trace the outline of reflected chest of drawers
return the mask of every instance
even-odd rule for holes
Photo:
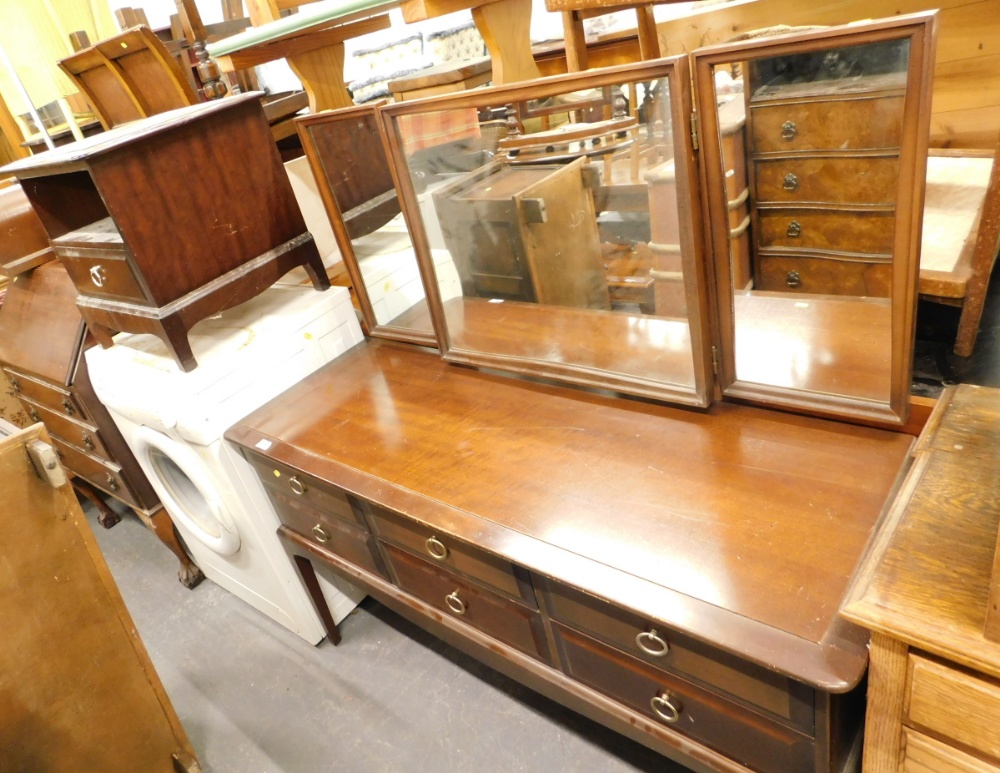
[[[856,771],[859,760],[867,634],[837,618],[836,609],[913,443],[907,436],[726,404],[703,414],[604,398],[450,367],[433,354],[400,344],[369,342],[354,348],[227,432],[259,474],[282,522],[280,532],[323,616],[327,612],[314,573],[329,570],[364,589],[388,607],[509,676],[699,771],[790,773]],[[753,451],[753,462],[743,462],[732,438]],[[860,476],[868,482],[862,492],[852,483]]]

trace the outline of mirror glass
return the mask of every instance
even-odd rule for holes
[[[384,109],[400,165],[398,175],[425,241],[422,258],[433,271],[446,343],[444,357],[453,361],[493,366],[695,404],[706,404],[703,346],[704,292],[692,208],[686,204],[694,181],[686,118],[678,118],[675,62],[537,80],[529,86],[478,90],[411,105],[393,105]]]
[[[414,246],[403,214],[376,114],[378,104],[326,112],[296,120],[300,136],[323,199],[368,332],[377,336],[436,345],[432,320],[425,296]]]
[[[712,226],[724,315],[731,318],[735,387],[726,392],[753,396],[756,386],[793,391],[818,404],[846,401],[861,410],[887,411],[893,396],[893,338],[904,334],[894,323],[894,309],[909,300],[904,278],[913,276],[914,253],[899,251],[898,228],[909,230],[910,224],[896,217],[900,199],[914,194],[901,189],[902,150],[911,40],[897,38],[838,46],[827,40],[811,40],[808,46],[785,47],[775,54],[765,48],[748,57],[713,63],[710,72],[715,111],[715,152],[709,161],[714,211],[724,213]]]

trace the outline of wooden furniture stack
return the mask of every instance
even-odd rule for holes
[[[994,773],[1000,769],[1000,640],[996,615],[997,595],[991,593],[991,581],[998,582],[995,567],[1000,504],[1000,391],[964,385],[946,391],[916,448],[913,465],[871,553],[860,569],[858,585],[844,608],[845,617],[872,630],[871,660],[864,758],[865,773],[932,771],[952,773]]]

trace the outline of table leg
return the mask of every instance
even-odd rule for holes
[[[343,43],[334,43],[316,49],[286,57],[289,66],[302,83],[304,89],[309,99],[309,107],[312,115],[324,110],[352,107],[354,103],[343,81],[345,47]]]
[[[531,53],[530,36],[531,0],[499,0],[472,8],[472,15],[477,28],[484,40],[492,60],[493,74],[493,84],[500,85],[540,78],[541,74]]]

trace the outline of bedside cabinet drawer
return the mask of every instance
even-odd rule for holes
[[[300,500],[291,499],[281,492],[268,488],[268,493],[282,523],[290,529],[317,544],[321,545],[345,560],[371,573],[389,579],[377,552],[374,538],[365,530],[311,507]]]
[[[848,260],[790,256],[761,255],[759,261],[759,276],[756,289],[764,291],[843,295],[889,298],[891,289],[892,267],[891,262],[866,262],[862,260]]]
[[[908,664],[909,699],[905,709],[905,723],[929,730],[938,736],[954,741],[991,758],[996,763],[1000,763],[1000,732],[996,719],[1000,714],[1000,684],[911,653]]]
[[[60,259],[81,295],[136,301],[146,304],[150,303],[125,257],[124,251],[117,253],[110,253],[103,250],[90,250],[71,247],[61,247],[54,245],[54,252]]]
[[[458,619],[494,638],[546,663],[551,663],[540,614],[458,575],[447,571],[388,543],[382,544],[389,559],[396,583],[402,590],[439,609],[452,618]]]
[[[642,662],[555,622],[553,628],[559,653],[567,674],[659,724],[701,742],[754,769],[768,773],[787,773],[815,770],[813,739],[767,719],[678,677],[651,668]]]
[[[119,465],[83,452],[83,451],[65,442],[53,434],[51,439],[63,465],[70,472],[109,494],[133,507],[137,506],[134,495],[122,473]]]
[[[80,449],[107,459],[112,458],[104,444],[96,427],[72,419],[24,398],[23,402],[30,417],[42,421],[52,434],[57,435],[66,442],[76,446]]]
[[[369,504],[374,526],[380,537],[403,547],[440,566],[456,571],[536,608],[537,604],[529,584],[518,580],[510,563],[409,519],[404,518],[382,508]]]
[[[547,610],[552,619],[584,632],[656,668],[684,675],[771,714],[809,734],[814,730],[813,710],[814,692],[805,685],[700,643],[663,625],[650,621],[610,603],[548,579],[535,579]]]
[[[894,230],[894,212],[841,212],[829,210],[817,210],[781,208],[779,209],[757,209],[758,227],[757,244],[763,248],[779,247],[795,250],[824,250],[890,256],[893,250]]]
[[[1000,773],[1000,768],[927,737],[909,728],[903,727],[903,734],[905,745],[901,773]]]
[[[760,203],[815,203],[869,205],[892,205],[896,199],[899,168],[898,158],[894,156],[867,156],[863,157],[827,157],[764,159],[758,158],[754,161],[756,200]]]
[[[790,102],[764,106],[751,104],[751,119],[754,153],[803,151],[833,149],[844,151],[900,147],[904,95],[895,95],[859,99],[817,100]]]
[[[31,377],[9,368],[4,368],[12,387],[21,396],[61,414],[84,421],[90,421],[89,415],[85,410],[83,406],[70,391],[62,387]]]
[[[266,488],[280,493],[291,499],[300,501],[329,515],[368,530],[360,501],[338,488],[314,478],[285,465],[273,461],[265,457],[249,454],[248,459]]]

